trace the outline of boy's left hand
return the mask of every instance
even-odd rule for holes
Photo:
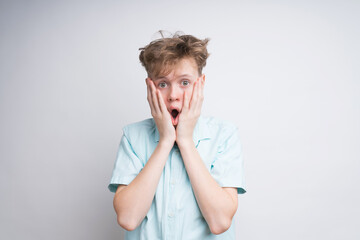
[[[190,101],[190,96],[187,96],[185,91],[184,96],[183,107],[181,112],[179,116],[179,122],[176,129],[176,141],[179,145],[184,142],[189,141],[193,142],[193,132],[196,125],[198,119],[201,113],[201,110],[204,97],[203,95],[204,83],[204,78],[199,78],[194,84],[193,92]]]

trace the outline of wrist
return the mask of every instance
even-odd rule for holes
[[[176,143],[177,141],[177,145],[181,148],[182,147],[186,147],[194,145],[193,139],[191,137],[187,137],[185,138],[177,138]]]
[[[160,139],[159,144],[158,142],[158,147],[169,150],[169,152],[172,148],[174,144],[174,141],[165,139]]]

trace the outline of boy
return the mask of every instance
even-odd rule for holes
[[[147,73],[147,97],[153,118],[125,126],[122,137],[109,188],[115,194],[113,203],[119,225],[126,230],[126,239],[132,240],[143,239],[167,239],[171,240],[192,239],[202,240],[213,239],[235,239],[233,217],[236,212],[238,203],[237,194],[244,193],[243,168],[242,153],[237,128],[230,123],[213,118],[207,118],[200,116],[203,99],[203,90],[205,82],[205,75],[201,73],[208,56],[207,48],[208,39],[201,40],[189,35],[180,35],[176,34],[172,37],[158,39],[141,49],[139,58]]]

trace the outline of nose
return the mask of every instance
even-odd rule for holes
[[[171,101],[176,101],[180,100],[181,94],[181,89],[179,89],[179,88],[175,86],[171,86],[169,92],[168,97],[168,101],[173,102]]]

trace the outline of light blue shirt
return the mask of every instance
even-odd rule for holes
[[[230,228],[224,233],[217,235],[212,234],[199,208],[178,147],[174,145],[163,170],[151,207],[141,224],[133,231],[126,231],[126,240],[192,240],[208,240],[212,239],[235,240],[234,219]],[[238,189],[238,194],[245,193],[242,151],[237,128],[231,123],[214,118],[200,116],[194,131],[193,140],[200,155],[211,175],[221,187],[234,187]],[[121,140],[110,183],[108,187],[111,192],[115,192],[119,184],[127,185],[135,178],[145,165],[159,142],[159,133],[153,118],[128,125],[123,128],[123,136]]]

